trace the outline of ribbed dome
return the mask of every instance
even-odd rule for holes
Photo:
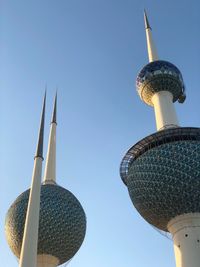
[[[183,80],[181,73],[177,67],[171,63],[166,61],[161,60],[157,60],[150,63],[145,66],[139,73],[136,80],[136,85],[138,93],[141,99],[147,104],[153,106],[153,104],[151,100],[153,95],[158,92],[163,91],[168,91],[172,93],[174,102],[178,100],[183,103],[185,96],[184,92],[185,90]]]
[[[40,215],[38,243],[38,254],[49,254],[58,258],[61,264],[67,261],[73,257],[80,247],[84,239],[86,230],[86,217],[83,209],[80,203],[74,195],[69,191],[60,186],[47,184],[41,186]],[[18,197],[9,209],[6,217],[5,230],[8,243],[14,254],[19,258],[21,249],[27,205],[28,204],[29,190],[27,190]]]
[[[174,217],[185,213],[200,212],[200,140],[186,140],[174,141],[172,136],[172,142],[159,145],[148,150],[130,163],[126,181],[131,199],[135,207],[144,219],[148,221],[149,223],[162,230],[167,231],[167,223]]]

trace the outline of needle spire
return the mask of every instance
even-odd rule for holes
[[[37,148],[36,149],[35,158],[37,157],[41,157],[43,160],[43,146],[44,132],[44,128],[45,114],[46,98],[46,90],[45,93],[43,103],[42,113],[41,117],[40,126],[38,140]]]
[[[49,138],[47,155],[46,159],[46,163],[43,182],[45,184],[55,184],[56,182],[56,137],[57,115],[57,91],[55,97],[54,101],[54,105],[52,115]]]
[[[55,97],[54,101],[54,105],[53,110],[51,123],[56,123],[57,125],[57,91]]]
[[[147,14],[145,8],[144,11],[144,17],[145,25],[145,29],[151,29],[151,27],[148,20]]]
[[[154,42],[152,36],[152,30],[150,25],[149,22],[147,15],[146,10],[144,10],[144,20],[146,33],[147,45],[149,61],[150,62],[157,60],[158,60],[158,56],[156,48],[154,44]]]
[[[36,152],[34,160],[34,165],[33,169],[31,186],[30,190],[27,210],[22,243],[19,263],[19,267],[35,267],[37,264],[37,246],[38,240],[39,218],[40,203],[41,181],[42,172],[43,152],[43,146],[44,126],[45,114],[46,94],[46,90],[45,92],[41,118],[40,125],[38,141]]]

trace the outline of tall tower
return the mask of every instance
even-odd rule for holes
[[[84,239],[86,230],[86,218],[85,213],[79,201],[71,192],[57,184],[56,179],[56,131],[57,121],[56,117],[57,101],[57,95],[54,102],[54,106],[50,128],[49,140],[44,179],[43,183],[39,182],[41,188],[39,221],[38,236],[36,226],[38,221],[32,216],[32,223],[34,220],[34,230],[32,224],[30,226],[29,243],[27,243],[26,233],[27,223],[26,214],[28,214],[27,206],[31,195],[30,190],[27,190],[20,195],[14,202],[9,209],[6,216],[5,229],[8,243],[12,251],[20,260],[20,264],[26,258],[25,264],[19,266],[28,267],[55,267],[69,261],[76,253],[79,249]],[[33,202],[38,202],[38,191],[36,189],[32,195]],[[39,138],[39,157],[36,152],[36,157],[42,158],[41,143],[41,138]],[[35,253],[34,245],[30,237],[33,239],[37,239],[37,247]],[[31,244],[31,246],[27,245],[25,252],[21,249],[26,239],[26,244]],[[39,169],[39,175],[36,176],[38,181],[41,177],[41,163]],[[43,109],[43,117],[44,115],[44,107]],[[35,254],[36,261],[34,258]]]
[[[180,127],[178,121],[175,109],[173,103],[177,101],[183,103],[185,99],[185,89],[181,73],[178,68],[171,63],[163,60],[159,60],[152,36],[152,31],[146,13],[144,14],[149,62],[139,73],[136,82],[137,91],[142,101],[154,108],[156,120],[157,132],[150,135],[144,138],[131,147],[127,152],[121,162],[120,171],[121,178],[128,189],[131,200],[136,209],[147,222],[161,230],[171,233],[173,238],[176,264],[177,267],[199,267],[200,263],[200,128],[188,127]]]

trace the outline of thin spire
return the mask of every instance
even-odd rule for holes
[[[144,17],[145,25],[145,29],[151,29],[151,27],[149,23],[149,22],[146,11],[144,8]]]
[[[145,9],[144,11],[144,19],[146,34],[147,41],[147,45],[149,61],[150,62],[157,60],[158,60],[158,57],[156,48],[154,44],[154,42],[152,36],[152,30],[150,26],[146,11]]]
[[[56,117],[57,109],[57,91],[55,96],[54,103],[54,104],[52,116],[52,121],[51,121],[49,138],[47,154],[46,159],[46,164],[44,174],[43,184],[55,184],[56,182],[56,133],[57,121]]]
[[[44,134],[44,130],[45,114],[46,98],[46,89],[45,91],[43,103],[42,113],[41,117],[40,126],[39,132],[38,141],[35,157],[39,157],[43,158],[43,144]]]
[[[29,197],[27,210],[22,243],[19,263],[19,267],[33,267],[37,266],[37,246],[38,240],[39,218],[40,203],[41,181],[42,172],[43,154],[43,146],[44,124],[45,116],[46,94],[46,90],[45,92],[41,118],[39,134],[37,147],[35,156],[34,160],[34,164],[32,176],[32,180]]]
[[[54,106],[52,115],[52,119],[51,123],[56,123],[57,125],[57,90],[56,93],[54,101]]]

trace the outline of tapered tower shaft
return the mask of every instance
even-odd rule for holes
[[[186,214],[180,215],[172,219],[168,224],[168,229],[171,234],[172,234],[174,245],[175,258],[176,262],[176,267],[199,267],[200,263],[200,213],[190,213]]]
[[[57,95],[56,93],[54,104],[51,123],[50,128],[49,140],[48,147],[46,162],[44,177],[43,184],[51,183],[53,184],[56,183],[56,131],[57,121],[56,117],[57,113]]]
[[[158,92],[157,92],[153,95],[151,100],[153,104],[155,115],[157,130],[161,130],[167,128],[177,127],[179,125],[176,113],[173,102],[173,96],[171,92],[167,91],[163,88],[164,89]],[[152,30],[150,26],[146,11],[144,11],[144,18],[146,34],[149,62],[153,62],[158,60],[158,56],[157,51],[152,35]]]
[[[145,28],[146,32],[147,46],[149,61],[150,62],[157,60],[158,60],[158,56],[156,47],[153,40],[152,34],[152,30],[150,26],[149,21],[145,10],[144,13]]]
[[[34,160],[34,165],[33,170],[31,187],[30,191],[27,211],[24,230],[22,245],[19,263],[19,267],[37,267],[37,250],[38,236],[39,218],[40,202],[41,180],[42,172],[43,150],[43,141],[44,129],[45,111],[46,93],[45,93],[42,112],[40,127],[39,134],[38,143]]]
[[[168,128],[178,127],[179,124],[175,108],[173,102],[173,95],[168,91],[162,91],[155,93],[154,96],[153,95],[152,100],[153,103],[157,130],[162,130]]]

